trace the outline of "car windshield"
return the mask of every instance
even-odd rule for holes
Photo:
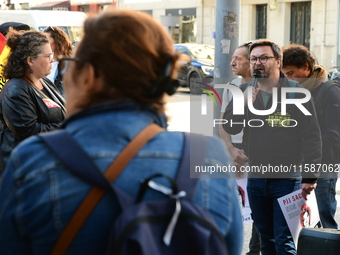
[[[198,46],[193,46],[189,48],[189,49],[191,53],[193,58],[200,59],[204,59],[213,60],[215,52],[214,47],[207,45],[196,45]]]

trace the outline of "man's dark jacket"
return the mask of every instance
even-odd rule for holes
[[[229,122],[222,127],[230,134],[237,134],[243,129],[244,133],[243,138],[243,147],[249,159],[249,165],[262,167],[265,166],[284,166],[291,172],[285,173],[280,171],[276,173],[263,175],[260,173],[250,175],[253,176],[267,178],[287,178],[295,176],[301,165],[305,171],[302,172],[303,182],[308,183],[314,182],[319,175],[316,171],[314,172],[310,171],[311,164],[317,167],[321,162],[321,137],[317,117],[315,111],[313,99],[302,105],[313,115],[307,117],[294,104],[287,104],[287,116],[281,116],[281,88],[290,86],[287,78],[281,72],[278,90],[278,103],[275,112],[269,115],[260,116],[252,113],[245,107],[244,115],[233,115],[233,100],[230,102],[225,111],[224,118]],[[272,105],[272,97],[269,100],[265,109],[259,94],[258,94],[254,103],[254,108],[259,110],[270,109]],[[261,127],[248,127],[248,120],[260,119],[265,124]],[[294,93],[292,98],[303,98],[306,96],[301,93]],[[281,118],[280,123],[275,123],[265,120],[271,118],[274,119]],[[246,123],[244,129],[242,124],[238,124],[230,125],[231,121],[241,123],[244,119]],[[261,121],[251,121],[249,125],[260,125]],[[286,119],[291,119],[291,121],[286,121],[282,123],[292,127],[285,127],[279,124]],[[244,91],[250,84],[243,84],[240,88]],[[296,84],[295,87],[302,87]],[[289,94],[285,97],[289,98]],[[304,168],[305,163],[307,168]]]

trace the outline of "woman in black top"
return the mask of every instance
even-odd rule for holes
[[[1,151],[0,164],[0,174],[3,172],[8,158],[12,150],[18,143],[26,138],[41,132],[51,131],[59,127],[65,116],[64,100],[55,87],[48,79],[44,79],[51,71],[53,59],[53,54],[48,39],[42,32],[27,32],[21,35],[14,35],[7,40],[7,44],[11,49],[12,52],[4,69],[4,77],[9,80],[5,85],[1,93],[0,116],[1,121],[0,132]]]

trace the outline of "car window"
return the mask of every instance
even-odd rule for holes
[[[191,57],[189,50],[185,47],[183,46],[175,46],[175,48],[180,54],[184,54],[190,56]]]
[[[198,45],[190,48],[190,51],[193,57],[197,59],[205,59],[214,60],[214,56],[215,52],[214,47],[207,45]]]

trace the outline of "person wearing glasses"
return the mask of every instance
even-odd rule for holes
[[[59,71],[63,77],[68,117],[60,128],[66,131],[86,152],[100,171],[104,172],[126,145],[142,130],[151,124],[155,124],[165,129],[144,146],[129,163],[112,185],[116,187],[136,200],[141,180],[159,172],[172,178],[176,177],[183,152],[184,135],[180,132],[167,132],[167,120],[164,107],[167,96],[174,94],[179,84],[176,79],[178,68],[182,60],[181,56],[175,51],[171,37],[160,23],[147,14],[130,10],[108,9],[96,16],[88,18],[84,24],[84,36],[78,44],[72,56],[59,59],[64,68]],[[4,174],[0,194],[0,246],[1,254],[49,254],[63,231],[88,192],[94,186],[70,173],[39,137],[31,137],[13,151]],[[212,178],[200,179],[194,196],[196,205],[201,207],[210,213],[227,244],[228,254],[241,255],[243,230],[234,173],[223,173],[224,178]],[[100,201],[65,252],[54,254],[104,254],[112,225],[121,211],[117,198],[107,193]],[[204,165],[217,164],[225,166],[233,162],[220,139],[215,137],[206,137],[208,143],[204,157]],[[147,190],[146,200],[166,199],[165,195],[153,190]],[[170,183],[161,179],[154,180],[170,188]]]
[[[54,26],[50,26],[43,30],[46,35],[49,41],[54,56],[52,64],[52,68],[51,73],[46,77],[49,79],[54,83],[62,96],[64,96],[64,91],[60,77],[62,77],[57,72],[59,64],[58,57],[61,56],[66,56],[70,57],[72,53],[73,47],[67,35],[63,30],[58,27]]]
[[[64,106],[64,100],[55,87],[49,80],[45,78],[51,71],[53,59],[53,53],[46,35],[40,32],[31,31],[21,34],[12,35],[7,41],[7,45],[11,48],[11,54],[4,68],[4,78],[9,79],[6,83],[0,96],[0,131],[1,139],[0,174],[2,174],[12,150],[18,143],[31,136],[42,132],[51,131],[59,127],[64,119],[66,112]]]
[[[282,110],[281,93],[286,89],[298,87],[302,89],[295,81],[290,81],[281,71],[282,58],[280,47],[275,43],[266,39],[262,39],[253,43],[250,47],[250,55],[249,59],[251,73],[258,72],[258,79],[239,87],[244,91],[244,114],[233,114],[233,103],[234,97],[227,107],[223,118],[229,121],[222,126],[229,134],[236,134],[244,130],[243,147],[248,158],[249,168],[247,189],[253,218],[261,238],[261,250],[263,255],[288,254],[296,254],[296,248],[290,231],[277,199],[302,188],[302,194],[305,199],[316,187],[316,181],[319,174],[309,170],[304,166],[320,164],[321,158],[321,140],[320,131],[312,99],[301,105],[312,114],[307,116],[294,104],[288,104],[285,116]],[[292,92],[285,95],[298,99],[306,96],[302,93],[296,93]],[[253,108],[248,107],[248,90],[252,100]],[[279,97],[277,105],[273,105],[273,95]],[[261,115],[253,110],[269,110]]]

